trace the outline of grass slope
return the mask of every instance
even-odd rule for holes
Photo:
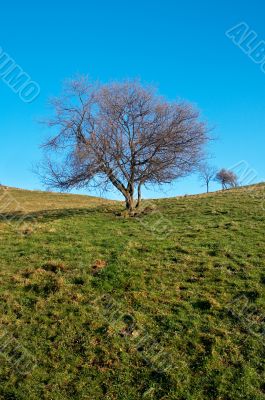
[[[157,200],[146,204],[147,211],[134,218],[127,218],[120,214],[121,204],[88,197],[25,191],[12,189],[0,190],[0,210],[2,217],[0,225],[0,399],[10,400],[69,399],[105,400],[178,399],[260,400],[265,398],[264,360],[265,308],[264,185],[206,195]]]

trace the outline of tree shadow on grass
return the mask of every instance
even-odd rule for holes
[[[115,209],[101,205],[93,208],[80,208],[58,209],[44,210],[27,213],[23,213],[18,211],[2,213],[0,215],[0,221],[9,223],[30,222],[47,222],[55,220],[78,216],[89,216],[94,215],[98,213],[108,215],[115,215]]]

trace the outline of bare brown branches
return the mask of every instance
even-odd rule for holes
[[[46,122],[54,131],[50,139],[45,143],[44,147],[47,154],[45,165],[44,181],[52,186],[62,189],[69,189],[73,187],[88,186],[96,182],[103,185],[109,182],[125,196],[127,210],[131,211],[134,206],[134,193],[138,193],[137,207],[141,200],[141,187],[150,183],[157,184],[168,183],[193,171],[200,160],[203,146],[207,139],[205,125],[199,121],[199,114],[190,105],[182,103],[170,103],[156,95],[153,88],[145,87],[136,81],[98,85],[91,84],[84,77],[76,80],[69,81],[61,97],[53,101],[54,113],[54,118]],[[49,153],[57,156],[51,160]]]
[[[223,168],[216,174],[216,180],[222,185],[222,189],[224,190],[230,187],[236,187],[238,184],[238,180],[237,176],[233,171],[227,170]]]

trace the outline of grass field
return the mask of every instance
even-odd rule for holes
[[[13,189],[0,189],[0,306],[0,400],[61,400],[65,399],[108,400],[211,400],[265,400],[265,349],[264,345],[265,329],[265,185],[222,192],[146,202],[141,213],[133,218],[123,214],[121,204],[91,197],[25,191]]]

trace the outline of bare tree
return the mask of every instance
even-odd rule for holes
[[[214,180],[215,177],[217,172],[216,168],[206,163],[202,163],[199,167],[199,176],[200,180],[204,182],[206,186],[207,192],[208,194],[209,192],[209,186],[210,182]]]
[[[126,199],[126,208],[130,211],[141,203],[141,190],[144,185],[169,183],[192,172],[201,160],[203,146],[207,139],[207,130],[205,124],[199,121],[199,114],[189,104],[173,102],[168,102],[156,94],[153,88],[143,86],[137,81],[131,81],[101,85],[89,82],[84,76],[66,83],[62,96],[52,101],[55,117],[45,122],[55,130],[49,140],[44,144],[45,156],[41,174],[46,185],[64,190],[68,190],[74,187],[90,187],[95,184],[105,188],[110,182]],[[134,198],[136,191],[138,199],[135,205]]]
[[[237,176],[234,172],[223,168],[216,174],[216,181],[220,183],[222,185],[222,189],[224,190],[230,187],[234,187],[238,186],[238,180]]]

